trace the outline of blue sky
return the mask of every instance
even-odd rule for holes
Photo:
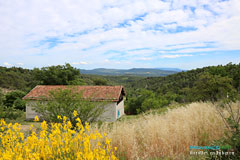
[[[240,0],[234,0],[135,0],[52,0],[34,0],[30,1],[26,0],[0,0],[0,66],[5,66],[9,67],[16,66],[27,68],[41,67],[69,63],[75,67],[84,69],[103,68],[152,68],[171,67],[185,69],[192,69],[212,65],[226,64],[230,62],[236,63],[240,63]]]

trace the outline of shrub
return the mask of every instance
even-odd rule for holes
[[[0,104],[0,118],[10,119],[11,120],[15,120],[20,117],[22,116],[23,112],[23,111],[15,109],[12,107],[7,107],[2,105],[2,107]]]
[[[194,98],[193,99],[193,100],[198,101],[210,101],[208,100],[215,102],[228,96],[229,96],[232,98],[233,98],[236,92],[232,84],[233,82],[232,78],[227,77],[223,77],[219,75],[213,75],[207,72],[203,72],[205,73],[201,73],[198,80],[194,83],[194,86],[192,90]]]
[[[37,105],[33,106],[35,111],[41,115],[41,118],[49,122],[59,122],[58,116],[64,116],[68,117],[72,124],[75,126],[76,122],[74,118],[73,111],[75,110],[78,112],[77,117],[79,117],[82,121],[84,125],[86,121],[90,123],[98,120],[99,116],[103,113],[104,109],[104,103],[91,102],[91,100],[87,100],[82,98],[82,94],[76,91],[69,89],[62,90],[60,89],[50,92],[50,96],[47,102],[38,101]]]
[[[117,159],[115,156],[111,147],[111,141],[106,134],[100,134],[97,130],[93,133],[89,133],[89,126],[87,122],[84,128],[80,119],[75,117],[76,121],[77,121],[76,128],[73,128],[71,122],[65,117],[58,116],[59,119],[63,119],[63,123],[51,123],[50,128],[48,124],[44,120],[41,124],[41,129],[39,134],[33,127],[30,129],[32,133],[29,137],[24,137],[24,133],[20,131],[21,125],[16,123],[14,124],[6,124],[3,118],[0,122],[0,159],[26,159],[24,160],[39,159],[45,160],[47,159],[51,160],[58,159],[87,159],[91,160],[96,159],[102,160],[109,159]]]
[[[150,90],[143,89],[136,91],[136,92],[129,96],[127,97],[130,97],[128,101],[127,102],[126,113],[129,114],[138,114],[146,111],[151,109],[155,109],[163,107],[164,105],[168,105],[169,103],[169,102],[166,98],[158,96],[152,91]]]
[[[19,110],[26,111],[26,102],[23,100],[19,98],[18,98],[14,101],[13,106],[14,108]]]
[[[0,105],[0,118],[4,118],[5,117],[5,113],[4,108],[5,110],[4,106]]]
[[[68,82],[68,85],[86,85],[85,81],[82,79],[80,78],[78,78],[74,80]]]
[[[240,102],[235,103],[231,102],[228,100],[224,100],[223,102],[218,105],[218,113],[220,114],[225,125],[228,129],[226,133],[225,131],[225,137],[222,138],[218,140],[213,143],[214,145],[225,146],[229,146],[230,150],[235,153],[233,154],[235,155],[227,156],[224,155],[220,156],[218,155],[214,157],[210,157],[210,158],[221,159],[225,158],[232,159],[240,159]],[[229,151],[229,149],[224,149],[225,152]]]
[[[107,80],[105,79],[97,78],[93,80],[95,86],[96,85],[107,85]]]
[[[0,106],[3,105],[4,99],[5,99],[4,94],[3,95],[1,88],[0,90]]]
[[[21,99],[25,96],[25,92],[17,90],[15,91],[10,92],[5,95],[4,105],[8,107],[12,107],[14,103],[15,100],[20,99]]]
[[[69,84],[70,81],[73,81],[77,79],[80,74],[80,70],[71,66],[70,64],[66,63],[65,65],[61,65],[46,67],[44,67],[40,69],[37,68],[33,69],[34,80],[35,79],[39,81],[40,80],[42,84],[49,85],[65,85]]]

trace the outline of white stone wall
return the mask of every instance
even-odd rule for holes
[[[32,109],[35,104],[36,106],[36,101],[27,101],[26,106],[26,119],[28,120],[36,118],[35,117],[35,116],[39,116],[39,114]]]
[[[116,104],[116,114],[115,115],[116,119],[117,119],[124,115],[125,114],[124,111],[124,100],[123,100],[118,104]]]
[[[102,114],[99,118],[99,120],[103,121],[112,122],[116,120],[115,113],[116,115],[116,102],[111,102],[106,104],[105,104],[104,108],[104,112]]]
[[[101,115],[99,119],[103,121],[113,122],[114,121],[121,117],[123,114],[124,116],[124,100],[122,100],[118,105],[117,102],[110,102],[105,104],[104,111],[102,115]],[[26,118],[27,120],[36,118],[34,117],[40,115],[37,113],[32,109],[34,105],[36,105],[37,102],[35,101],[27,101],[26,106]],[[119,110],[119,114],[118,116],[118,112]]]

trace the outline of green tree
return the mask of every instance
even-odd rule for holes
[[[23,112],[19,110],[18,110],[11,106],[12,107],[7,107],[4,105],[5,99],[4,95],[1,90],[0,88],[0,118],[15,119],[16,119],[22,116]]]
[[[25,88],[27,84],[25,80],[24,79],[24,78],[21,73],[16,72],[12,71],[6,71],[1,73],[0,74],[0,86],[4,88],[17,89]]]
[[[76,79],[68,82],[68,85],[86,85],[86,83],[83,79],[79,78]]]
[[[199,77],[199,81],[198,79],[194,84],[193,93],[194,91],[195,100],[199,100],[206,101],[210,100],[212,101],[216,101],[219,99],[224,98],[228,96],[233,96],[236,91],[233,87],[232,84],[232,79],[228,77],[222,77],[218,75],[213,75],[207,72],[204,72],[206,73],[202,73]]]
[[[49,85],[66,85],[70,83],[76,79],[80,74],[80,70],[72,67],[71,65],[67,63],[68,64],[62,65],[52,66],[48,67],[44,67],[40,69],[36,68],[33,71],[35,78],[35,79],[40,80],[42,84]]]
[[[59,122],[58,116],[64,117],[62,116],[67,116],[72,123],[72,124],[76,124],[76,116],[72,115],[75,110],[78,112],[78,116],[81,120],[84,125],[86,121],[90,123],[98,120],[100,116],[103,112],[105,103],[103,101],[102,103],[98,102],[93,102],[87,99],[82,99],[82,94],[78,92],[71,89],[67,89],[63,90],[59,89],[51,92],[50,93],[49,99],[46,101],[38,101],[40,102],[36,104],[38,105],[33,106],[35,111],[41,115],[41,118],[47,121],[52,122]]]
[[[3,95],[1,88],[0,91],[0,118],[3,118],[5,116],[4,112],[4,108],[3,104],[4,100],[4,93]]]
[[[3,105],[3,104],[5,97],[1,89],[0,90],[0,106]]]
[[[129,94],[128,97],[127,105],[126,109],[126,113],[131,114],[136,114],[147,111],[147,110],[151,109],[155,109],[163,106],[168,104],[168,101],[162,97],[157,97],[153,91],[144,89],[139,89],[141,90],[135,91],[135,93],[131,95],[131,92],[129,97]]]
[[[5,95],[4,105],[8,107],[12,107],[14,103],[15,100],[19,99],[21,100],[26,94],[26,93],[22,91],[17,90],[15,91],[10,92]]]
[[[105,79],[97,78],[93,80],[95,86],[96,85],[107,85],[107,80]]]
[[[25,101],[20,98],[18,98],[14,101],[13,106],[14,108],[19,110],[26,111],[26,101]]]

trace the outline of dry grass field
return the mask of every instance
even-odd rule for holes
[[[214,104],[210,103],[193,103],[185,106],[170,106],[168,111],[165,109],[160,111],[164,113],[160,115],[158,111],[149,112],[135,116],[126,116],[115,122],[111,123],[103,123],[100,128],[95,125],[91,124],[90,132],[93,132],[97,129],[102,134],[106,133],[111,140],[112,148],[117,147],[115,154],[119,159],[127,159],[131,160],[140,159],[146,160],[165,159],[204,159],[205,157],[196,155],[194,156],[190,156],[190,146],[209,146],[213,141],[224,137],[224,132],[226,127]],[[24,122],[21,129],[27,134],[31,123],[37,128],[41,127],[39,122]],[[238,104],[232,104],[233,108],[237,108]],[[227,115],[226,110],[222,114]]]
[[[129,120],[120,121],[110,124],[103,124],[101,127],[101,132],[106,132],[112,140],[113,147],[117,147],[118,149],[117,156],[121,159],[163,159],[189,159],[190,146],[202,146],[209,145],[212,141],[220,138],[224,136],[225,126],[214,105],[210,103],[193,103],[183,107],[172,109],[162,115],[152,114]]]

